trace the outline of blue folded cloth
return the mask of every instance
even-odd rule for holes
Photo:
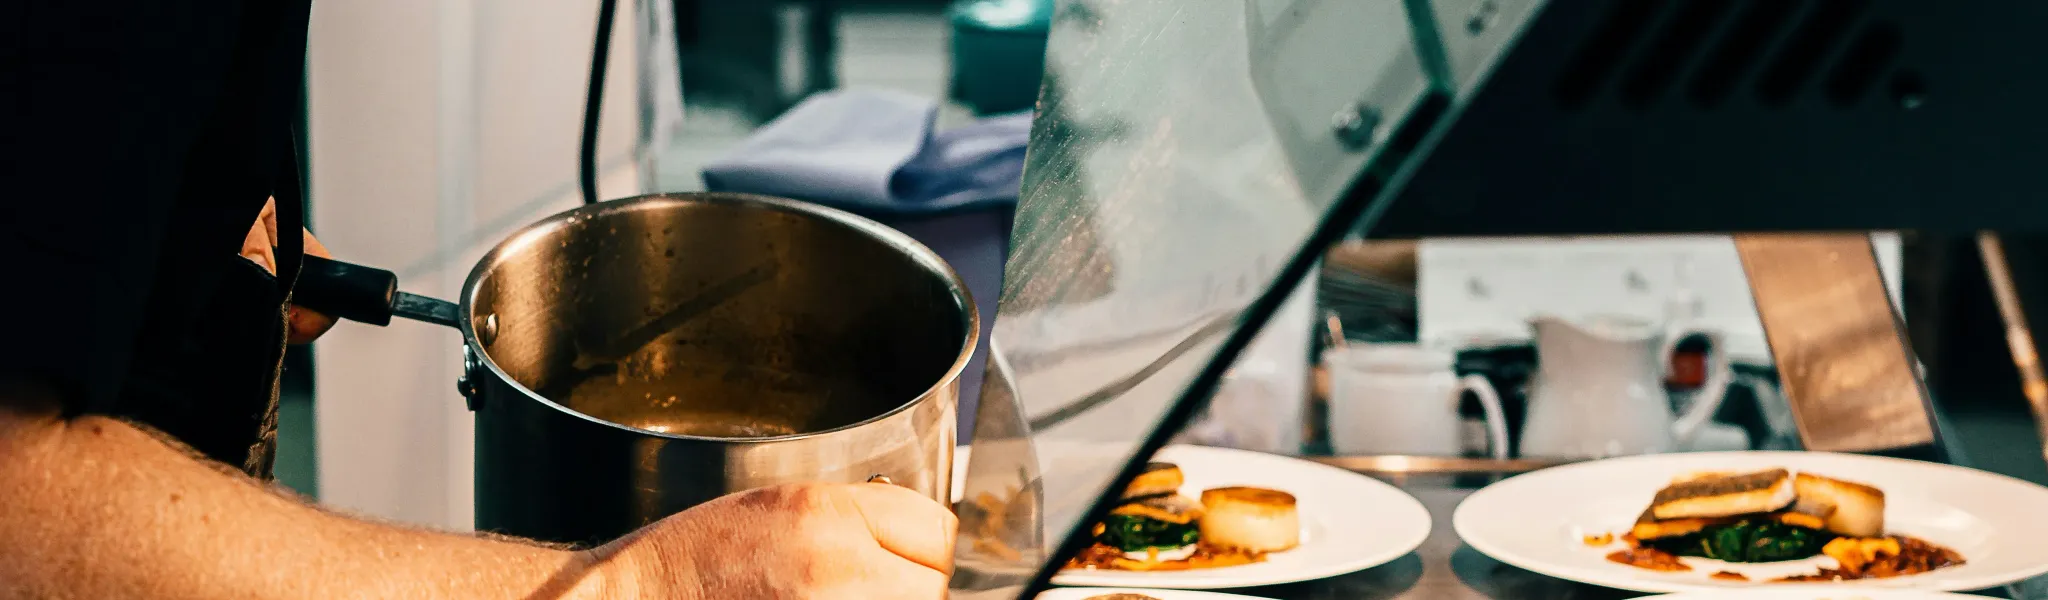
[[[820,203],[873,217],[929,215],[1012,205],[1016,201],[1031,118],[1029,112],[988,118],[942,132],[933,132],[938,106],[930,99],[884,90],[838,90],[812,96],[758,130],[729,155],[706,166],[702,174],[707,190],[773,195]]]

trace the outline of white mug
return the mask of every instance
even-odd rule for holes
[[[1356,344],[1324,352],[1331,383],[1328,429],[1332,450],[1341,455],[1459,456],[1462,452],[1459,403],[1463,393],[1472,391],[1484,410],[1490,453],[1496,459],[1507,459],[1509,454],[1506,426],[1498,394],[1486,379],[1480,375],[1457,376],[1454,369],[1455,356],[1451,351],[1410,344]]]

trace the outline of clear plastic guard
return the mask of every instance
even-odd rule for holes
[[[1018,598],[1067,537],[1085,533],[1083,521],[1117,476],[1178,403],[1207,402],[1190,384],[1233,361],[1224,344],[1245,323],[1266,320],[1245,310],[1270,289],[1292,290],[1301,278],[1277,279],[1299,254],[1323,252],[1307,243],[1325,219],[1354,220],[1362,208],[1332,209],[1365,175],[1399,165],[1370,165],[1417,113],[1425,131],[1445,110],[1417,110],[1464,85],[1455,65],[1485,65],[1476,48],[1443,46],[1442,26],[1466,16],[1436,17],[1447,9],[1474,10],[1483,0],[1123,0],[1119,2],[1063,0],[1055,17],[984,389],[956,505],[961,521],[952,598]],[[1514,21],[1506,6],[1493,6],[1495,21]],[[1503,2],[1532,15],[1539,2]]]

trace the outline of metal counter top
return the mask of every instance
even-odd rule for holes
[[[1283,600],[1388,599],[1469,600],[1492,599],[1541,600],[1635,598],[1646,594],[1604,588],[1557,579],[1502,564],[1464,545],[1451,528],[1452,511],[1465,497],[1484,486],[1507,476],[1501,473],[1392,475],[1367,473],[1398,486],[1418,498],[1429,511],[1432,519],[1432,533],[1416,551],[1385,565],[1323,580],[1231,591]]]

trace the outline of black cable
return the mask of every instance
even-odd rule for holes
[[[598,202],[596,178],[596,146],[600,113],[614,19],[617,4],[617,0],[600,0],[600,4],[582,125],[579,164],[579,181],[584,204],[590,205]]]

